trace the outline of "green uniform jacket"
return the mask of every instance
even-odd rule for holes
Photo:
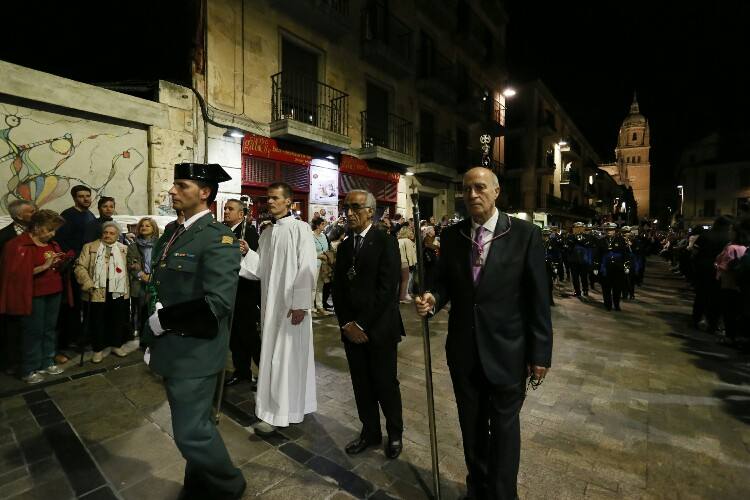
[[[216,374],[226,366],[231,315],[233,311],[239,274],[241,254],[238,241],[229,228],[213,220],[212,214],[206,214],[190,226],[172,245],[165,260],[160,263],[160,258],[176,227],[168,229],[155,246],[153,253],[153,272],[152,276],[159,300],[165,309],[178,304],[204,298],[218,322],[218,335],[210,340],[182,336],[168,331],[157,337],[152,334],[147,321],[144,333],[145,340],[150,346],[151,357],[150,366],[154,372],[168,378],[195,378]]]

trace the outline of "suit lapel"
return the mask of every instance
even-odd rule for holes
[[[458,246],[458,254],[461,260],[460,266],[461,270],[461,276],[473,285],[473,279],[471,258],[472,248],[472,226],[471,219],[467,217],[464,221],[463,225],[459,230],[460,234]]]
[[[375,227],[373,224],[370,229],[365,236],[360,249],[356,257],[356,263],[355,268],[359,270],[361,266],[361,262],[365,261],[365,255],[370,249],[374,243],[375,234],[374,236]],[[352,255],[354,258],[355,235],[352,238]]]

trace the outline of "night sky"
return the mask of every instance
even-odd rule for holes
[[[513,0],[505,4],[510,20],[507,36],[509,70],[513,81],[521,82],[536,78],[542,79],[604,161],[613,161],[619,127],[628,112],[634,89],[638,92],[641,113],[650,121],[652,147],[652,179],[658,189],[672,187],[676,163],[685,145],[716,130],[747,129],[750,116],[750,2],[731,0],[695,2],[623,0],[574,2]]]

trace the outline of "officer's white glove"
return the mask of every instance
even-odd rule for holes
[[[162,335],[165,331],[162,327],[159,320],[158,311],[164,307],[159,301],[155,305],[155,309],[154,313],[150,316],[148,321],[151,330],[154,335],[158,336]]]
[[[593,269],[593,273],[596,277],[598,275],[599,271],[595,269],[594,271]]]
[[[625,269],[624,272],[626,275],[630,273],[630,270],[629,269]]]
[[[144,358],[143,358],[146,365],[149,365],[150,363],[150,359],[151,355],[150,352],[150,348],[146,348],[144,355]]]

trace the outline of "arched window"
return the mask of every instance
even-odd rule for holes
[[[639,155],[637,158],[637,163],[641,163],[641,158]]]
[[[637,140],[637,134],[635,131],[632,136],[632,140],[635,141]]]

